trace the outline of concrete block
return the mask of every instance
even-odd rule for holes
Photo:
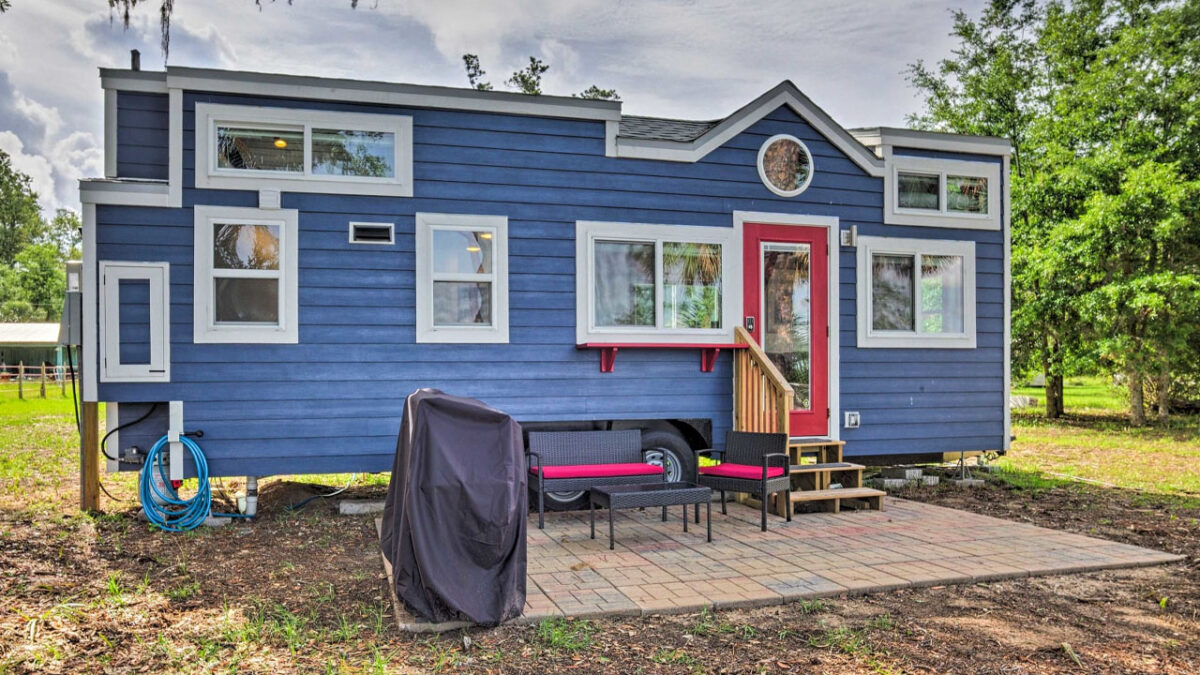
[[[927,486],[934,486],[938,485],[940,481],[940,477],[936,475],[924,475],[921,479],[921,484]]]
[[[887,467],[882,470],[882,476],[889,479],[918,480],[922,477],[923,471],[921,468],[912,466],[898,466],[894,467]]]
[[[205,526],[215,528],[227,526],[231,523],[233,519],[228,517],[211,517],[206,518],[203,524]]]
[[[917,481],[913,481],[897,478],[876,478],[871,481],[874,487],[885,490],[892,489],[901,489],[915,485]]]
[[[968,479],[957,478],[953,479],[949,479],[949,482],[954,485],[960,487],[974,488],[983,486],[985,482],[981,479],[966,478]]]
[[[363,515],[381,513],[383,512],[385,503],[383,500],[341,500],[338,504],[339,515]]]

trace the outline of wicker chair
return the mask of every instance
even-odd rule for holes
[[[722,514],[726,514],[726,491],[747,493],[758,497],[761,502],[761,527],[764,532],[767,528],[767,504],[769,495],[779,492],[786,492],[789,500],[791,495],[791,481],[787,448],[788,438],[786,434],[729,431],[726,437],[725,450],[706,449],[697,451],[697,458],[703,454],[722,461],[719,465],[699,468],[698,483],[720,492]],[[791,509],[785,509],[787,521],[791,522]]]
[[[531,488],[537,491],[539,529],[544,529],[544,496],[546,492],[588,490],[597,485],[622,485],[665,481],[667,477],[663,467],[646,463],[640,430],[606,431],[530,432],[526,454]]]

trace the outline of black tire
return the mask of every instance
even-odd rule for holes
[[[569,511],[582,509],[588,507],[588,493],[584,491],[572,491],[568,492],[549,492],[545,494],[544,504],[547,511]],[[531,509],[536,513],[537,508],[536,491],[531,492]]]
[[[652,464],[665,465],[669,481],[679,481],[694,482],[696,478],[696,459],[691,447],[680,433],[664,430],[645,430],[642,435],[642,446],[647,456],[647,461]]]

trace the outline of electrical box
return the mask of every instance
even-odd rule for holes
[[[68,261],[66,265],[67,277],[67,288],[60,323],[59,344],[67,346],[82,346],[82,261]]]
[[[846,411],[844,414],[844,428],[850,429],[859,428],[861,423],[861,417],[859,412],[855,411]]]

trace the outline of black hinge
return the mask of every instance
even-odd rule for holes
[[[826,412],[826,418],[829,419],[831,415],[831,409],[827,407]]]

